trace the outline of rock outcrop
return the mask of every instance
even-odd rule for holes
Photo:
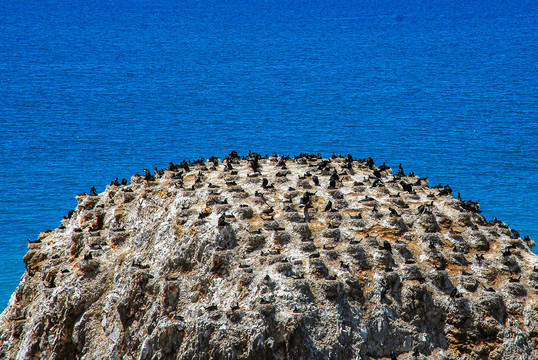
[[[182,164],[132,177],[130,184],[116,180],[103,192],[77,195],[78,205],[55,230],[42,233],[25,254],[26,271],[0,320],[0,358],[13,359],[438,359],[538,359],[538,282],[537,257],[529,250],[533,243],[496,219],[488,222],[481,214],[477,203],[454,198],[450,186],[428,187],[426,179],[405,173],[401,167],[395,175],[386,165],[376,167],[373,161],[337,156],[327,159],[314,155],[260,157],[254,153],[242,158],[233,152],[222,161],[216,158]]]

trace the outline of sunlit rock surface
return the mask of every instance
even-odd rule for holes
[[[455,199],[449,186],[429,187],[425,179],[367,161],[338,156],[328,159],[306,154],[294,158],[260,157],[254,153],[242,158],[233,153],[224,159],[202,160],[132,177],[129,185],[116,180],[103,192],[77,195],[78,205],[56,230],[41,233],[24,258],[27,269],[0,320],[0,358],[12,359],[472,359],[538,359],[538,282],[537,257],[529,250],[533,243],[497,220],[485,221],[476,203]]]

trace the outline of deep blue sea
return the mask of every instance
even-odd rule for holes
[[[521,232],[538,241],[538,0],[485,1],[397,0],[354,1],[64,0],[2,0],[0,6],[0,310],[4,308],[25,269],[22,258],[27,249],[27,238],[35,239],[41,231],[59,226],[62,216],[77,205],[74,196],[95,186],[100,192],[116,177],[128,177],[146,168],[165,167],[171,161],[225,155],[231,151],[287,154],[312,153],[350,153],[356,158],[373,157],[375,161],[428,177],[431,185],[448,184],[465,199],[479,200],[486,219],[496,216]]]

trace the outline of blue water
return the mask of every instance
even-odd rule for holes
[[[0,251],[0,309],[5,307],[24,270],[22,258],[27,248],[26,238],[35,239],[40,231],[59,226],[62,216],[77,205],[74,196],[95,186],[100,192],[115,177],[128,177],[145,168],[166,167],[169,161],[226,155],[229,151],[289,154],[311,152],[329,155],[333,152],[368,157],[395,167],[402,162],[404,169],[429,178],[432,185],[448,183],[466,199],[479,200],[486,219],[495,216],[538,241],[538,1],[477,1],[461,2],[433,0],[299,1],[51,0],[5,0],[0,3]]]

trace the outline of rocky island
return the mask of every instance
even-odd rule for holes
[[[530,251],[534,242],[496,219],[488,221],[481,215],[478,203],[454,197],[449,185],[428,186],[428,179],[374,164],[374,160],[335,155],[328,159],[306,153],[295,157],[231,154],[221,160],[216,157],[178,164],[112,183],[102,192],[77,195],[78,206],[68,214],[56,230],[47,230],[31,243],[24,259],[27,269],[0,320],[0,359],[156,359],[537,359],[538,353],[538,257]]]

